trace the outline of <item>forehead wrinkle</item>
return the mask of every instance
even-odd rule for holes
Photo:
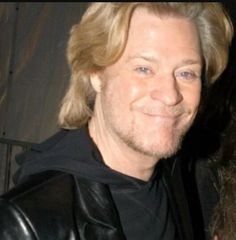
[[[127,62],[131,61],[132,60],[138,59],[142,59],[149,62],[159,62],[159,61],[156,57],[150,56],[146,56],[143,54],[138,54],[136,55],[130,56],[127,58]]]

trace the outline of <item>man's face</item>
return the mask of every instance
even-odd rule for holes
[[[170,16],[160,18],[148,12],[144,9],[136,9],[131,20],[127,45],[122,55],[118,61],[98,74],[99,81],[103,84],[102,90],[97,92],[95,108],[95,112],[100,119],[101,128],[115,139],[124,143],[130,148],[143,154],[160,158],[168,157],[177,151],[184,135],[191,125],[196,115],[200,99],[201,85],[201,69],[202,65],[201,58],[198,34],[194,25],[187,19]]]

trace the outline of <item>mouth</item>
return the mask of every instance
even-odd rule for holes
[[[176,119],[180,117],[183,113],[182,112],[174,113],[159,112],[147,111],[141,111],[141,113],[147,116],[155,118],[170,119],[170,120],[172,119]]]
[[[138,112],[142,115],[148,119],[157,123],[158,122],[163,122],[175,123],[180,121],[180,119],[184,118],[182,117],[191,114],[182,107],[171,108],[157,107],[145,107],[141,106],[143,107],[136,107],[134,110]]]

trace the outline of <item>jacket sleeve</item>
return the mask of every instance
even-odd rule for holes
[[[16,207],[10,202],[6,200],[2,199],[0,199],[0,239],[3,240],[37,240],[39,239],[35,234],[33,230],[28,223],[27,219],[24,216],[17,207]]]

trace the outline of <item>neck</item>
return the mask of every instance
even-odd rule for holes
[[[90,135],[100,151],[104,161],[107,166],[114,170],[122,173],[126,175],[134,177],[140,179],[144,181],[148,181],[152,175],[156,165],[158,159],[152,156],[148,156],[142,153],[135,150],[129,146],[118,136],[111,130],[103,125],[95,115],[89,122],[89,131]]]

